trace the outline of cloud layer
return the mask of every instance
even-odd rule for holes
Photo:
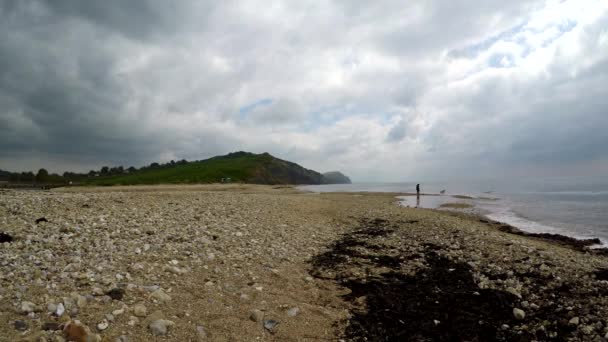
[[[608,170],[608,26],[608,4],[602,0],[530,1],[428,1],[403,5],[402,1],[251,2],[162,1],[158,0],[85,2],[74,0],[0,0],[0,169],[18,170],[46,167],[56,171],[98,169],[102,164],[135,166],[174,159],[199,159],[236,150],[266,151],[320,171],[340,169],[357,181],[388,181],[469,176],[473,174],[498,177],[534,174],[601,174]]]

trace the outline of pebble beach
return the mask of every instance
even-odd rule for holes
[[[394,193],[309,193],[286,186],[230,185],[195,185],[191,186],[75,187],[44,191],[0,190],[0,309],[0,341],[310,341],[325,340],[430,341],[455,340],[480,341],[608,341],[608,257],[538,237],[513,234],[475,216],[428,209],[400,207]]]

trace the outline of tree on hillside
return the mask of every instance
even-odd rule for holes
[[[109,167],[107,166],[103,166],[100,171],[101,175],[107,175],[109,172]]]
[[[35,180],[38,182],[44,182],[48,180],[49,176],[49,174],[47,170],[43,168],[41,168],[38,172],[35,177]]]
[[[130,167],[126,170],[130,173],[132,173],[138,170],[134,167],[132,166]]]

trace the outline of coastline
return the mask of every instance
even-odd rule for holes
[[[476,216],[439,210],[407,208],[396,205],[394,193],[321,193],[314,196],[291,187],[203,185],[199,186],[174,186],[61,189],[43,192],[11,191],[0,193],[0,230],[14,236],[14,242],[0,244],[0,319],[8,323],[0,327],[0,340],[52,338],[62,332],[42,330],[45,323],[65,323],[71,318],[80,320],[93,335],[112,341],[124,335],[131,341],[145,341],[151,339],[150,321],[159,317],[172,322],[165,340],[243,340],[360,339],[373,336],[416,336],[436,339],[454,335],[464,339],[592,340],[606,338],[608,310],[608,259],[601,254],[547,237],[525,235],[490,221],[484,223]],[[47,311],[49,304],[70,306],[60,318]],[[113,288],[124,289],[124,298],[114,300],[107,295]],[[409,293],[433,299],[420,307]],[[149,290],[167,293],[171,300],[161,300]],[[147,315],[136,316],[136,305],[146,306]],[[23,311],[25,300],[36,305],[30,312]],[[263,325],[269,319],[280,323],[270,329]],[[16,320],[25,322],[27,329],[17,330]],[[101,330],[96,326],[106,320],[109,326]],[[42,216],[49,222],[34,223]]]

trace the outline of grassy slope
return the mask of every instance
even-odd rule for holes
[[[305,183],[315,183],[314,178],[318,176],[320,181],[320,174],[310,170],[306,170],[295,164],[278,159],[268,154],[235,153],[224,156],[215,157],[205,160],[186,164],[154,169],[141,170],[131,174],[95,178],[85,183],[93,185],[118,185],[151,184],[202,183],[216,183],[225,177],[230,177],[233,182],[240,182],[274,184]]]

